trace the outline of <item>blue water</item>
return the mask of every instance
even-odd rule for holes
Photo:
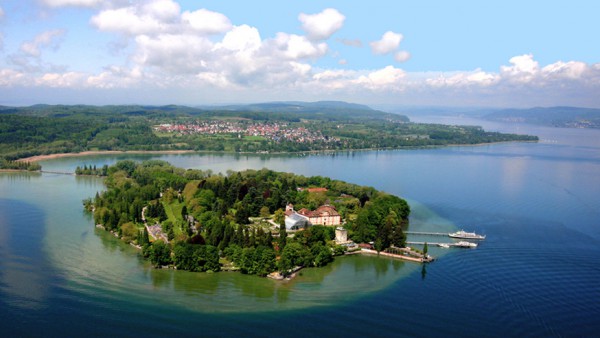
[[[381,189],[407,198],[412,206],[411,230],[463,229],[486,234],[488,238],[474,250],[432,249],[438,260],[425,266],[372,257],[351,257],[339,259],[325,270],[312,269],[290,284],[278,284],[258,278],[224,273],[211,275],[150,269],[134,250],[105,233],[94,230],[91,219],[82,212],[81,200],[104,188],[100,179],[47,174],[0,173],[0,333],[5,336],[80,336],[84,334],[126,336],[271,336],[460,336],[464,337],[549,336],[596,336],[600,330],[600,178],[600,131],[512,125],[445,117],[443,123],[483,124],[487,129],[540,135],[540,143],[510,143],[478,146],[392,151],[377,151],[298,156],[173,155],[104,156],[60,159],[43,163],[46,170],[73,170],[77,165],[113,163],[120,158],[162,158],[178,166],[213,170],[219,172],[263,167],[307,175],[324,175]]]

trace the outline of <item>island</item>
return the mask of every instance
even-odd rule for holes
[[[84,208],[92,213],[96,227],[113,233],[116,237],[141,249],[141,253],[156,267],[173,267],[177,269],[202,272],[228,270],[238,270],[242,273],[281,278],[287,277],[302,267],[321,267],[332,261],[335,256],[367,246],[379,252],[392,254],[404,249],[410,208],[405,200],[378,190],[320,176],[308,177],[264,169],[214,174],[209,171],[176,168],[167,162],[159,160],[149,160],[142,162],[124,160],[95,171],[99,174],[106,174],[105,182],[107,189],[84,201]],[[420,255],[407,249],[402,255]]]
[[[39,105],[27,107],[0,107],[0,168],[40,170],[34,162],[41,155],[64,154],[91,154],[126,151],[179,152],[183,151],[245,153],[300,153],[330,151],[372,149],[391,149],[454,145],[464,145],[513,141],[538,141],[535,136],[488,132],[477,126],[453,126],[434,124],[412,123],[406,116],[376,110],[366,106],[342,102],[288,102],[237,106],[209,107],[160,106],[89,106]]]

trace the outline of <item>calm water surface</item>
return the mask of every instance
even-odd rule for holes
[[[423,117],[422,122],[483,125],[486,129],[540,135],[540,143],[511,143],[480,146],[413,150],[356,152],[298,156],[171,155],[104,156],[60,159],[42,163],[46,170],[73,171],[77,165],[107,165],[123,158],[143,159],[160,158],[182,167],[219,171],[266,168],[308,175],[323,175],[381,189],[407,198],[412,206],[411,230],[449,231],[461,228],[487,234],[487,239],[475,250],[431,250],[440,259],[426,266],[372,257],[341,257],[325,269],[305,269],[299,278],[285,283],[234,273],[202,274],[152,269],[138,257],[137,251],[104,232],[95,230],[91,218],[82,211],[81,200],[103,189],[101,179],[50,174],[0,173],[0,331],[3,336],[79,336],[87,334],[126,336],[202,335],[207,336],[307,336],[364,336],[591,336],[600,333],[600,197],[600,131],[509,125],[449,117]]]

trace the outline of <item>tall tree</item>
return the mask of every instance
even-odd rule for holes
[[[283,210],[282,209],[278,209],[275,213],[274,218],[274,222],[278,224],[279,226],[279,251],[282,252],[286,245],[287,241],[287,233],[285,223],[285,214]]]

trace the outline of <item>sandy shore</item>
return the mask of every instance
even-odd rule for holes
[[[56,154],[40,155],[24,158],[19,159],[16,161],[23,162],[34,162],[53,159],[68,157],[76,157],[96,155],[115,154],[174,154],[193,153],[196,151],[190,150],[168,150],[164,151],[87,151],[76,153],[60,153]]]

